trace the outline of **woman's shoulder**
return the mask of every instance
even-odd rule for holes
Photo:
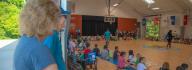
[[[19,49],[28,51],[28,52],[32,51],[34,53],[35,52],[39,52],[37,51],[41,52],[40,51],[48,50],[47,46],[46,48],[44,44],[43,46],[43,42],[42,44],[36,37],[22,37],[22,39],[21,37],[17,46],[17,47],[21,47]]]

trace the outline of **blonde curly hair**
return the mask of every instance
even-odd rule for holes
[[[56,29],[57,24],[59,21],[61,17],[61,13],[59,8],[53,1],[49,0],[27,0],[26,4],[22,10],[21,14],[20,15],[20,31],[21,35],[25,35],[24,34],[29,36],[38,35],[46,35],[50,33],[48,32],[51,32],[55,27]]]

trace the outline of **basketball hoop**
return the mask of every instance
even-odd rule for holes
[[[111,24],[115,22],[115,17],[111,16],[105,16],[104,21],[105,22],[109,22]]]

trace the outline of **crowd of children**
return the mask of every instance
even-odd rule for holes
[[[79,41],[80,43],[75,42],[74,40],[70,40],[69,45],[70,50],[69,53],[71,54],[75,54],[77,55],[76,51],[77,52],[79,52],[79,54],[84,55],[80,57],[83,59],[84,59],[88,58],[88,54],[92,52],[96,53],[95,54],[95,56],[97,56],[104,60],[109,61],[118,66],[116,67],[119,69],[135,70],[143,70],[147,69],[147,66],[145,64],[145,58],[140,56],[139,52],[135,57],[133,50],[129,50],[128,60],[126,60],[126,52],[122,51],[119,51],[119,47],[117,46],[115,46],[115,50],[113,52],[109,50],[108,45],[104,45],[102,50],[99,49],[97,44],[95,44],[93,49],[90,48],[90,44],[88,40],[87,41],[85,37],[83,40]],[[85,70],[86,65],[85,67],[86,62],[85,64],[86,61],[85,61],[82,66]]]
[[[122,31],[118,31],[117,30],[116,35],[118,37],[118,41],[121,37],[124,41],[125,40],[136,39],[137,35],[137,33],[135,32]]]
[[[147,67],[145,63],[145,57],[142,57],[138,52],[135,57],[134,54],[133,50],[129,50],[128,60],[126,60],[126,52],[122,51],[119,51],[119,47],[117,46],[115,46],[115,51],[114,49],[113,55],[114,56],[110,57],[110,50],[109,50],[107,45],[105,45],[102,52],[100,54],[101,56],[100,57],[105,60],[110,61],[117,66],[117,69],[121,69],[132,70],[143,70],[147,69]],[[111,58],[112,60],[112,61],[110,60]]]
[[[162,66],[162,68],[161,66],[159,70],[170,70],[170,66],[168,62],[164,62]],[[188,64],[184,63],[182,64],[175,69],[177,70],[188,70]]]
[[[93,49],[90,48],[90,44],[88,39],[86,38],[81,39],[83,40],[77,41],[71,39],[69,42],[69,53],[72,54],[76,54],[77,56],[77,53],[74,52],[77,51],[79,52],[79,54],[84,55],[80,57],[83,59],[84,59],[88,58],[88,54],[92,52],[96,53],[95,54],[95,56],[97,56],[104,60],[109,61],[116,65],[117,67],[117,69],[135,70],[143,70],[147,69],[147,66],[145,64],[145,59],[146,58],[142,57],[138,52],[135,57],[134,52],[133,50],[129,50],[128,61],[126,57],[126,52],[122,51],[119,51],[119,47],[117,46],[115,46],[115,50],[112,52],[113,51],[109,50],[108,45],[104,45],[102,50],[99,49],[97,44],[95,44]],[[83,66],[82,64],[83,69],[85,69],[86,65],[85,66],[86,62],[85,64],[86,60],[83,64],[82,62]]]
[[[147,70],[151,67],[146,64],[146,58],[144,57],[139,53],[138,52],[135,56],[134,50],[129,50],[128,53],[128,57],[126,56],[126,52],[124,51],[120,51],[118,46],[115,46],[114,51],[109,50],[109,45],[105,45],[104,44],[103,49],[99,49],[99,48],[98,44],[94,44],[91,50],[91,45],[89,41],[90,41],[89,39],[85,37],[86,38],[81,38],[81,40],[77,40],[77,41],[70,39],[69,44],[69,53],[71,54],[80,55],[79,57],[83,60],[85,61],[81,61],[81,64],[84,70],[86,68],[86,64],[88,60],[85,59],[89,58],[89,54],[91,53],[95,53],[95,58],[92,59],[96,59],[96,57],[98,57],[102,59],[110,62],[116,65],[118,70]],[[167,62],[165,62],[162,67],[159,68],[159,70],[170,70],[169,67],[169,63]],[[187,64],[182,64],[182,65],[177,67],[176,70],[185,70],[189,67],[188,66]]]

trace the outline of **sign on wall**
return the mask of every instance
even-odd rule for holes
[[[188,24],[188,20],[189,16],[188,15],[184,15],[183,24],[186,25]]]
[[[172,26],[173,25],[177,24],[176,23],[176,16],[170,16]]]

